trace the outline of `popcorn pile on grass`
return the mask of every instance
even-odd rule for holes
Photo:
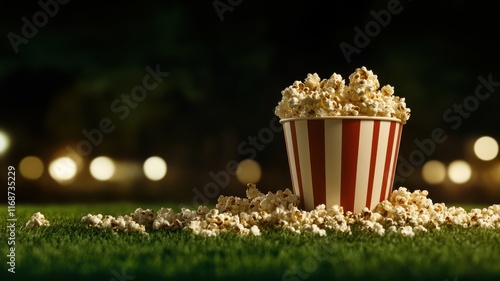
[[[328,231],[350,234],[352,227],[357,226],[366,231],[383,235],[387,233],[395,233],[405,236],[413,236],[419,233],[424,233],[432,229],[437,230],[446,225],[455,225],[467,228],[477,227],[482,228],[500,228],[500,205],[493,205],[487,208],[479,209],[472,209],[469,213],[460,207],[447,207],[442,203],[433,203],[426,190],[416,190],[412,192],[403,187],[393,191],[389,199],[379,203],[372,211],[365,207],[361,213],[344,212],[341,206],[335,205],[328,207],[322,204],[311,211],[305,211],[298,208],[299,198],[288,189],[274,193],[270,192],[266,194],[261,193],[254,184],[248,184],[245,199],[233,196],[220,196],[214,210],[204,206],[199,206],[195,211],[183,207],[180,212],[175,212],[170,208],[161,208],[155,215],[153,210],[149,209],[145,210],[139,208],[129,215],[115,217],[107,215],[86,215],[80,220],[89,227],[104,229],[110,229],[114,232],[138,232],[146,234],[154,230],[168,230],[179,229],[203,236],[216,236],[221,233],[231,232],[243,235],[261,236],[261,229],[283,229],[297,234],[308,233],[325,236]]]

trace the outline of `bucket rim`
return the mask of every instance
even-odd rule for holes
[[[336,119],[357,120],[372,120],[387,121],[391,121],[400,123],[404,125],[406,123],[403,123],[401,119],[393,117],[370,116],[369,116],[326,116],[322,117],[298,117],[284,118],[279,121],[282,124],[286,122],[305,120],[321,120]]]

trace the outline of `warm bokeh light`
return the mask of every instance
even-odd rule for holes
[[[500,163],[498,163],[492,167],[491,168],[489,171],[490,175],[490,177],[494,182],[496,184],[500,184]]]
[[[109,157],[101,156],[92,160],[90,164],[90,172],[93,177],[98,180],[103,181],[110,180],[108,179],[112,178],[115,172],[115,164],[112,159],[109,158]]]
[[[497,142],[494,138],[488,136],[484,136],[478,139],[477,139],[475,143],[474,144],[474,152],[478,158],[484,161],[489,161],[497,157],[499,150],[499,146]]]
[[[448,171],[448,175],[451,181],[458,184],[461,184],[466,182],[471,178],[472,172],[470,165],[465,161],[461,160],[456,160],[449,164]]]
[[[44,169],[44,165],[41,159],[35,156],[27,156],[20,161],[19,166],[19,171],[22,176],[27,179],[31,180],[35,180],[40,178],[43,173]]]
[[[422,169],[422,176],[425,181],[430,184],[439,184],[443,182],[445,180],[446,176],[446,169],[445,165],[441,162],[436,160],[431,160],[424,164],[424,165]]]
[[[260,180],[262,172],[259,163],[251,159],[247,159],[238,163],[236,171],[236,176],[239,182],[243,184],[252,183],[256,183]]]
[[[145,161],[143,167],[144,174],[145,174],[147,178],[153,181],[158,181],[164,178],[167,172],[167,165],[165,161],[160,157],[156,156],[152,156]]]
[[[2,155],[8,148],[10,144],[10,141],[8,136],[5,132],[1,131],[0,132],[0,155]]]
[[[62,183],[69,181],[74,178],[77,172],[77,164],[72,158],[68,157],[60,157],[51,162],[49,166],[49,173],[52,178],[57,181]]]

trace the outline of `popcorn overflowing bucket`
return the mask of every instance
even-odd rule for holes
[[[403,124],[400,119],[385,117],[355,116],[333,116],[331,117],[287,118],[279,120],[283,125],[290,171],[294,193],[300,196],[302,207],[306,210],[311,210],[321,203],[329,207],[335,204],[343,207],[345,211],[359,212],[365,207],[372,209],[380,202],[387,198],[392,190]]]

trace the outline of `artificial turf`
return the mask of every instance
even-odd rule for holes
[[[393,234],[381,236],[354,228],[351,235],[331,232],[325,237],[310,235],[299,235],[280,230],[262,230],[262,236],[240,236],[228,234],[208,238],[193,235],[184,231],[154,231],[147,235],[137,233],[116,235],[108,231],[86,228],[79,219],[88,213],[97,214],[124,215],[134,211],[138,205],[116,204],[59,206],[55,205],[23,205],[16,208],[17,224],[15,242],[16,265],[14,274],[7,271],[8,250],[6,231],[7,215],[1,220],[3,265],[0,275],[0,280],[96,280],[110,281],[153,280],[375,280],[500,280],[500,229],[465,229],[457,227],[444,227],[440,230],[409,237]],[[25,228],[24,224],[33,213],[39,211],[43,213],[52,226],[45,228]],[[160,206],[143,205],[139,207],[157,210]],[[0,207],[7,211],[7,206]]]

